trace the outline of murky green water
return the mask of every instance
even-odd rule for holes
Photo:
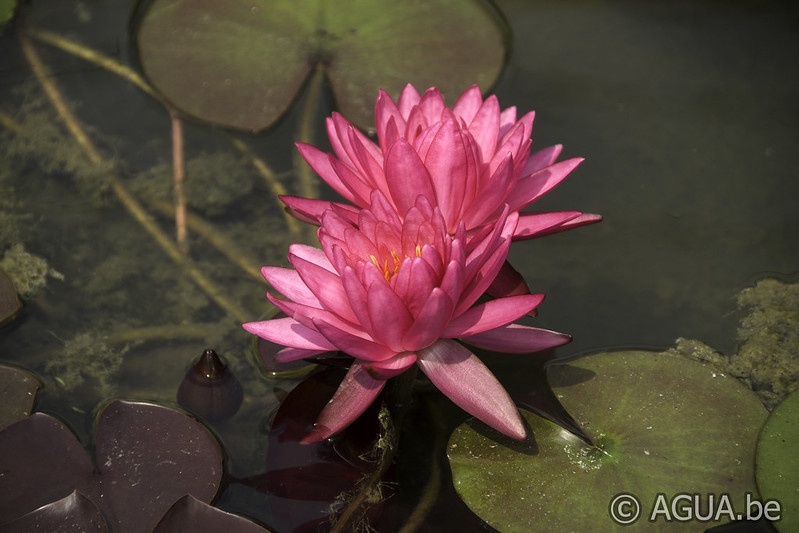
[[[602,224],[513,246],[512,260],[534,290],[548,293],[534,325],[571,333],[575,340],[559,353],[575,354],[611,347],[669,347],[677,337],[696,338],[729,355],[736,351],[736,293],[767,275],[794,280],[799,269],[799,182],[794,161],[799,131],[799,13],[786,2],[539,2],[508,0],[500,2],[514,31],[512,59],[495,89],[502,105],[537,111],[533,133],[534,147],[564,143],[564,156],[586,156],[586,162],[535,207],[541,210],[575,209],[604,215]],[[275,407],[282,386],[265,382],[251,357],[251,339],[160,249],[120,204],[112,183],[90,163],[61,126],[25,62],[13,29],[0,36],[0,109],[25,127],[25,137],[4,130],[0,158],[1,252],[20,242],[26,251],[46,259],[52,270],[46,285],[28,300],[25,321],[0,333],[0,359],[31,368],[47,381],[38,408],[64,416],[79,432],[88,429],[96,402],[111,395],[171,401],[188,363],[209,345],[224,354],[245,385],[245,405],[236,422],[216,428],[231,450],[231,469],[244,471],[263,460],[263,421]],[[170,199],[170,121],[163,108],[128,83],[99,68],[34,41],[45,64],[117,177],[142,203],[168,235],[172,235],[171,215],[159,213],[158,202]],[[202,217],[258,264],[281,263],[292,237],[270,189],[223,132],[187,122],[185,147],[197,181],[189,176],[189,200]],[[128,2],[32,1],[24,24],[61,33],[122,61],[132,61],[132,47],[127,31]],[[264,285],[233,264],[190,229],[191,255],[198,268],[253,320],[266,311]],[[271,165],[287,190],[297,190],[291,167],[300,105],[274,129],[260,137],[240,136]],[[333,109],[329,95],[319,102],[316,141],[324,144],[323,120]],[[138,342],[151,326],[172,327],[154,340]]]

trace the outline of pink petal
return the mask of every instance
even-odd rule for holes
[[[555,212],[528,214],[524,213],[520,214],[519,222],[514,233],[513,240],[519,240],[530,239],[538,236],[541,234],[546,234],[552,229],[582,215],[579,211],[565,211],[563,212]]]
[[[541,237],[587,225],[602,221],[602,216],[595,214],[580,214],[580,215],[563,223],[538,232],[528,237],[518,237],[514,234],[514,240],[521,240]]]
[[[490,300],[469,309],[451,321],[442,336],[452,338],[468,336],[494,329],[504,326],[525,315],[539,305],[544,298],[544,294],[527,294]]]
[[[545,148],[530,155],[520,175],[525,176],[529,175],[541,169],[554,164],[561,152],[563,147],[563,146],[559,144]]]
[[[300,443],[307,444],[318,442],[331,436],[346,427],[357,419],[371,404],[385,385],[385,380],[372,377],[367,369],[361,364],[353,363],[332,398],[325,407],[318,418],[311,433],[304,438]]]
[[[485,162],[490,161],[496,151],[500,124],[500,109],[498,101],[495,95],[492,95],[487,98],[474,118],[469,123],[469,130],[474,137],[480,149],[481,157],[481,161]]]
[[[302,157],[317,174],[336,191],[347,199],[354,202],[355,200],[350,188],[344,183],[339,175],[334,169],[331,163],[331,155],[322,151],[311,145],[303,143],[295,143]]]
[[[526,177],[521,178],[516,186],[508,197],[509,204],[512,210],[518,210],[523,208],[542,196],[557,185],[573,170],[585,159],[581,158],[572,158],[554,164],[538,171]]]
[[[285,268],[265,266],[261,270],[263,277],[270,283],[274,289],[288,299],[303,304],[313,306],[320,307],[321,305],[318,299],[301,279],[297,271]]]
[[[400,139],[394,144],[386,155],[385,166],[386,179],[391,196],[397,209],[397,213],[402,217],[416,202],[417,196],[422,195],[432,202],[435,202],[435,194],[429,173],[416,152],[404,139]]]
[[[472,85],[464,91],[453,106],[452,110],[455,115],[461,117],[468,126],[483,104],[483,99],[478,85]]]
[[[505,389],[488,369],[476,356],[463,346],[452,340],[440,340],[431,346],[419,352],[417,364],[433,383],[458,406],[498,431],[514,439],[521,440],[526,439],[526,430],[518,410]]]
[[[288,255],[289,263],[296,257],[313,264],[335,273],[335,270],[323,251],[318,248],[298,243],[296,243],[289,246]]]
[[[380,146],[384,149],[390,147],[396,139],[399,129],[404,130],[404,120],[398,108],[387,92],[380,88],[375,107],[375,119],[376,131]],[[402,128],[398,128],[398,124],[403,124]]]
[[[364,363],[364,366],[375,379],[388,379],[396,376],[402,373],[415,363],[417,359],[417,355],[412,352],[403,352],[388,360],[376,362]]]
[[[279,363],[286,363],[308,358],[330,352],[330,350],[308,350],[296,348],[292,348],[284,348],[278,351],[274,356],[274,360]]]
[[[265,321],[249,322],[242,325],[243,329],[264,339],[284,346],[309,350],[318,350],[329,351],[337,349],[322,334],[301,324],[292,318],[279,318]]]
[[[292,215],[302,221],[320,225],[321,216],[326,210],[330,209],[331,202],[327,201],[310,199],[301,197],[289,196],[279,196],[280,200],[285,204]]]
[[[496,213],[501,205],[507,201],[507,196],[515,184],[513,170],[513,157],[508,154],[497,167],[487,183],[479,192],[464,212],[463,218],[469,228],[473,228],[484,223]]]
[[[290,258],[291,263],[296,269],[301,279],[323,306],[347,321],[356,322],[356,317],[350,305],[340,277],[329,270],[295,255]]]
[[[403,89],[397,101],[397,106],[403,118],[407,120],[412,109],[417,106],[421,98],[421,96],[412,84],[408,83]]]
[[[381,344],[369,339],[337,326],[321,320],[314,320],[313,323],[316,328],[335,348],[348,354],[356,358],[366,361],[379,361],[388,359],[396,355],[396,351],[392,350]]]
[[[470,169],[466,152],[467,148],[460,130],[454,121],[447,121],[442,126],[433,141],[425,157],[424,164],[428,171],[435,191],[435,197],[445,219],[448,231],[453,232],[457,224],[463,202],[467,181],[472,173],[471,180],[477,179],[473,165]]]
[[[470,344],[493,351],[509,353],[531,353],[545,350],[566,344],[571,341],[571,336],[553,331],[516,324],[511,324],[504,327],[467,337],[462,337],[462,340]]]
[[[387,283],[378,281],[367,288],[367,296],[369,315],[372,327],[369,333],[374,338],[391,349],[398,352],[403,350],[403,335],[413,322],[413,318],[405,307],[403,302]]]
[[[453,311],[454,303],[444,291],[437,288],[432,291],[426,301],[412,325],[408,327],[402,341],[404,349],[414,351],[428,346],[437,340],[445,329]]]

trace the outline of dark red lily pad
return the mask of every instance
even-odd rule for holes
[[[95,504],[76,490],[62,499],[43,506],[9,523],[0,526],[0,533],[7,532],[37,531],[80,532],[104,532],[108,530],[104,517]]]
[[[151,531],[172,504],[187,493],[209,503],[218,491],[222,473],[222,453],[218,443],[208,430],[197,421],[175,410],[153,404],[115,400],[106,405],[98,416],[95,430],[96,466],[90,459],[72,432],[56,419],[43,413],[37,413],[6,428],[0,434],[0,493],[8,496],[0,499],[0,523],[8,522],[49,503],[62,499],[77,490],[88,497],[100,510],[112,529]]]
[[[247,485],[270,495],[272,524],[278,531],[315,531],[330,520],[331,514],[343,504],[342,496],[355,490],[359,482],[376,467],[373,455],[374,443],[380,433],[377,418],[378,401],[356,421],[334,438],[307,445],[299,443],[310,431],[319,413],[332,396],[345,373],[345,368],[327,367],[308,376],[287,395],[274,417],[270,433],[265,472],[241,481]]]
[[[207,504],[190,495],[186,495],[174,503],[155,529],[154,533],[188,532],[197,531],[220,531],[240,533],[264,533],[268,530],[240,516],[223,511]]]
[[[41,385],[37,377],[25,370],[5,365],[0,365],[0,430],[29,416],[33,406],[36,394]]]
[[[381,87],[396,95],[408,81],[423,90],[432,85],[454,96],[475,83],[487,90],[498,77],[506,57],[507,26],[491,4],[482,0],[430,0],[423,2],[398,2],[394,0],[353,0],[331,3],[314,0],[255,0],[245,3],[208,0],[153,0],[139,18],[137,39],[140,61],[150,82],[173,105],[191,115],[216,124],[257,131],[270,126],[285,112],[314,68],[324,68],[342,114],[362,127],[372,126],[376,90]]]

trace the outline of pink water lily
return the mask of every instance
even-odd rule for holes
[[[339,389],[323,411],[305,443],[324,439],[352,423],[372,402],[388,380],[416,364],[439,389],[463,409],[503,433],[520,440],[527,434],[517,409],[500,383],[474,354],[459,341],[494,350],[515,353],[536,352],[569,342],[568,335],[512,323],[532,310],[544,299],[542,294],[522,294],[476,303],[503,265],[520,216],[503,205],[492,224],[472,236],[467,245],[467,227],[463,221],[450,231],[441,208],[421,193],[400,217],[383,193],[376,189],[370,194],[369,208],[360,210],[354,220],[351,212],[332,206],[320,216],[319,238],[322,250],[297,243],[290,247],[288,259],[294,268],[263,267],[264,278],[288,300],[267,296],[288,317],[243,324],[247,331],[287,347],[276,354],[279,361],[289,361],[338,350],[355,358]]]
[[[477,86],[468,88],[450,109],[437,89],[431,88],[421,95],[408,83],[395,103],[385,91],[380,91],[375,108],[377,145],[336,112],[327,121],[327,131],[334,153],[328,154],[308,144],[298,143],[298,149],[305,160],[339,194],[356,206],[368,207],[372,189],[380,190],[398,214],[403,215],[421,193],[440,209],[448,231],[452,234],[462,220],[469,232],[485,224],[493,224],[506,203],[512,213],[526,208],[562,181],[584,159],[573,158],[557,162],[563,146],[555,145],[531,154],[534,112],[529,112],[517,119],[515,106],[501,111],[496,96],[492,95],[484,100]],[[541,213],[522,213],[513,236],[514,240],[532,238],[599,221],[601,217],[576,211]],[[287,196],[282,199],[294,213],[305,220],[319,222],[321,214],[328,208],[331,202]]]
[[[557,161],[562,149],[560,144],[531,153],[534,112],[529,112],[517,119],[516,107],[501,110],[496,95],[483,98],[477,85],[467,89],[451,108],[447,107],[440,92],[432,87],[422,95],[408,83],[395,103],[385,91],[380,91],[375,108],[377,145],[336,112],[327,121],[327,132],[334,154],[326,153],[308,144],[297,143],[303,158],[330,186],[357,208],[369,207],[371,190],[380,190],[396,213],[402,216],[421,194],[440,209],[448,232],[453,233],[462,221],[469,236],[484,225],[493,225],[506,204],[512,213],[523,210],[556,186],[584,160],[580,157]],[[535,238],[599,221],[601,216],[573,211],[521,213],[513,235],[514,240]],[[296,217],[319,224],[322,214],[332,203],[328,201],[287,196],[281,198]],[[498,296],[530,292],[521,276],[509,265],[505,265],[488,292]],[[350,206],[346,211],[354,221],[358,209]]]

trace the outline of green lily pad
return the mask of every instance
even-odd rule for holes
[[[702,530],[712,525],[729,521],[730,513],[723,512],[718,520],[665,521],[684,511],[685,504],[674,513],[673,498],[680,494],[698,494],[699,512],[705,518],[711,493],[718,502],[723,493],[729,494],[729,506],[713,508],[745,512],[744,500],[747,492],[757,494],[754,479],[754,458],[757,435],[768,413],[754,394],[737,380],[703,364],[675,356],[646,352],[631,351],[599,354],[550,368],[549,381],[566,409],[594,440],[595,446],[589,446],[555,424],[523,411],[533,436],[523,443],[514,443],[473,420],[461,426],[452,435],[447,449],[457,493],[476,514],[500,531],[527,531],[543,529],[558,531],[602,531],[619,529],[609,514],[613,510],[623,520],[632,520],[633,500],[614,499],[622,493],[633,495],[639,503],[638,520],[631,521],[632,529]]]
[[[361,127],[371,126],[377,89],[382,87],[395,96],[408,81],[422,90],[434,85],[454,97],[473,83],[487,89],[496,81],[505,60],[507,31],[502,18],[489,3],[482,0],[436,0],[404,2],[393,0],[343,0],[329,3],[322,0],[254,0],[247,2],[221,2],[213,0],[154,0],[139,17],[137,38],[139,57],[147,78],[170,103],[190,115],[221,125],[257,131],[270,126],[285,112],[308,76],[317,66],[325,70],[341,112]]]
[[[33,374],[21,369],[6,365],[0,365],[0,430],[12,424],[29,416],[33,407],[36,394],[41,386],[40,380]]]
[[[756,468],[757,483],[763,500],[775,500],[780,503],[781,519],[774,524],[781,532],[799,531],[799,455],[797,451],[799,444],[799,391],[795,391],[773,410],[761,432],[757,448]]]

